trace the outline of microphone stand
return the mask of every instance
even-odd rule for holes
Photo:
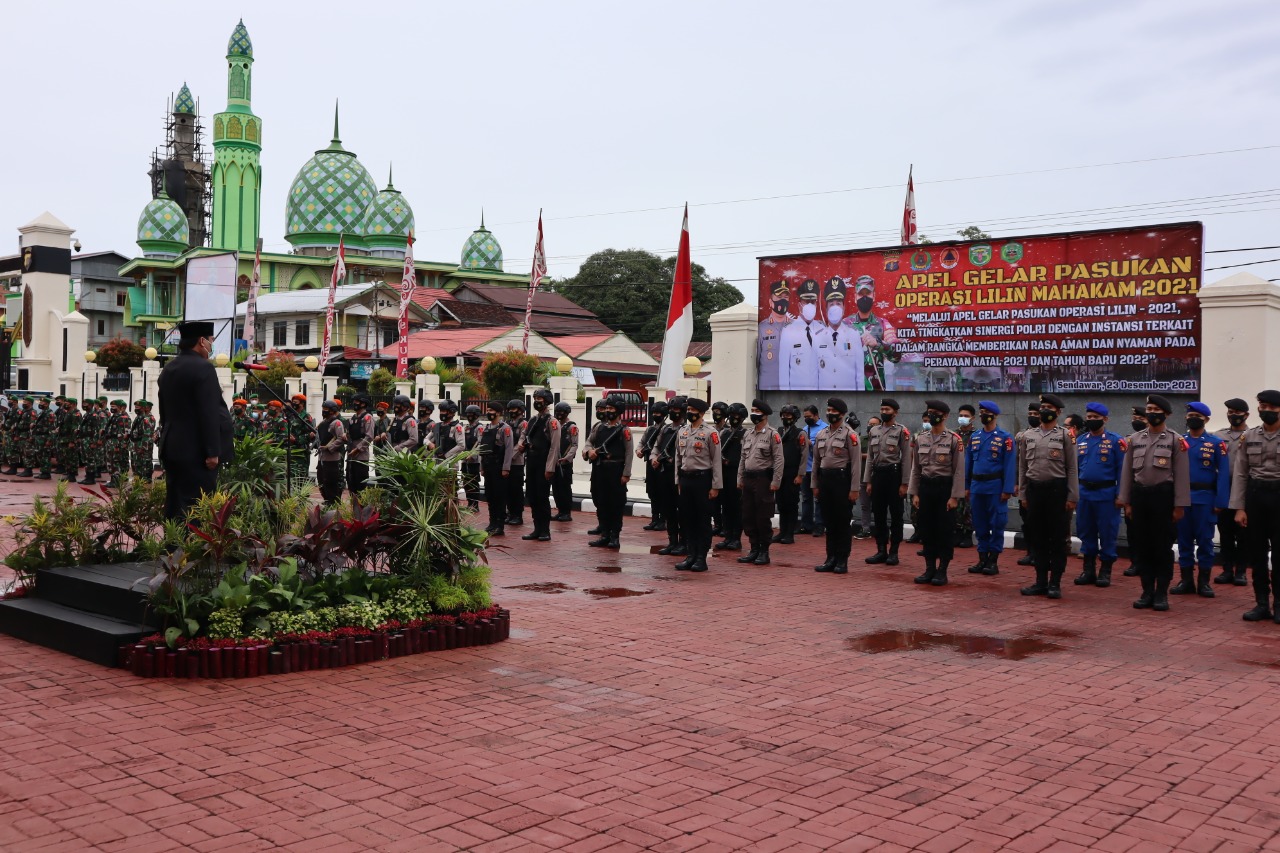
[[[315,436],[316,432],[289,403],[283,399],[260,377],[256,375],[257,371],[241,367],[245,373],[256,381],[258,390],[266,392],[270,398],[281,403],[282,407],[286,414],[296,420],[308,434]],[[293,455],[286,446],[286,487],[292,489],[292,471],[293,463],[292,459]]]

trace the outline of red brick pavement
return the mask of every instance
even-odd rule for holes
[[[858,567],[847,577],[814,574],[820,542],[776,547],[774,566],[744,568],[717,558],[706,575],[678,573],[645,546],[660,540],[629,521],[621,555],[586,548],[583,522],[556,526],[554,543],[534,547],[509,536],[493,558],[500,600],[514,611],[512,639],[500,645],[413,657],[353,669],[231,682],[145,681],[0,636],[0,850],[204,851],[225,850],[723,851],[902,850],[939,851],[1233,851],[1280,849],[1280,701],[1280,626],[1242,623],[1249,590],[1230,588],[1213,601],[1178,599],[1168,614],[1132,611],[1133,580],[1107,590],[1068,588],[1060,603],[1016,595],[1026,575],[1011,564],[993,580],[959,573],[948,589],[916,588],[917,557],[887,571]],[[845,639],[881,628],[917,628],[1010,637],[1041,631],[1067,648],[1017,661],[939,649],[871,654],[848,650]],[[601,600],[583,592],[599,586],[650,591],[648,595]],[[540,581],[566,584],[558,595],[506,588]]]

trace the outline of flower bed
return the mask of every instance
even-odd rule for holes
[[[211,678],[242,678],[335,668],[416,654],[497,643],[509,638],[510,612],[496,606],[454,616],[432,616],[403,623],[393,620],[375,628],[349,627],[295,634],[280,634],[271,639],[237,639],[181,638],[171,647],[163,635],[154,635],[120,649],[119,664],[139,677]]]

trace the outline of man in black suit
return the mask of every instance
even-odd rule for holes
[[[164,466],[166,485],[166,519],[183,518],[202,493],[215,491],[219,464],[234,460],[232,419],[223,397],[215,367],[208,360],[214,344],[214,326],[212,322],[188,322],[179,325],[179,355],[165,366],[159,379],[160,425],[159,454]]]

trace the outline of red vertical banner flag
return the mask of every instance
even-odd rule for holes
[[[540,210],[538,219],[537,232],[532,269],[527,299],[523,335],[522,352],[528,354],[528,348],[531,322],[532,304],[536,292],[547,270],[543,236],[542,211]]]
[[[693,332],[692,280],[688,215],[686,203],[676,264],[657,384],[663,389],[675,389],[679,380],[683,377],[683,364]]]
[[[410,230],[407,241],[401,288],[401,295],[398,325],[398,355],[396,375],[398,379],[407,379],[409,359],[408,354],[409,320],[408,312],[416,282],[416,274],[413,257],[413,234]]]
[[[256,243],[254,263],[246,307],[243,335],[247,349],[251,354],[255,345],[256,319],[256,304],[260,287],[262,238],[259,238]]]
[[[345,263],[344,238],[340,236],[340,241],[329,288],[324,332],[318,370],[323,373],[329,359],[335,310],[336,292],[339,283],[345,279],[346,272]]]
[[[909,170],[908,184],[901,228],[901,245],[913,245],[917,243],[917,214],[913,183],[913,165]]]

